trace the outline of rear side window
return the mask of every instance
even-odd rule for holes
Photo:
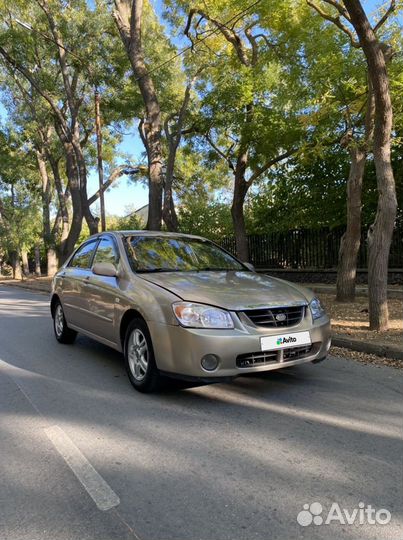
[[[93,263],[93,264],[98,263],[104,263],[106,262],[114,264],[116,266],[118,262],[118,254],[115,245],[111,237],[106,237],[101,239],[100,243],[98,245]]]
[[[97,241],[98,240],[96,240],[89,242],[80,247],[71,260],[69,264],[70,267],[83,268],[83,269],[90,268],[92,258]]]

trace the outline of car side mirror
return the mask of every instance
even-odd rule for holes
[[[243,262],[244,266],[246,266],[250,271],[255,272],[256,272],[256,270],[253,264],[252,264],[248,262]]]
[[[108,262],[100,262],[93,265],[92,272],[97,275],[109,277],[116,277],[118,276],[118,272],[116,268],[112,263]]]

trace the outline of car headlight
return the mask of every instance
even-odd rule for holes
[[[312,314],[313,320],[317,319],[325,315],[325,311],[318,298],[314,298],[310,303],[310,309]]]
[[[228,329],[234,328],[234,324],[230,314],[226,311],[215,307],[206,305],[186,302],[180,302],[173,304],[173,311],[180,324],[186,327],[201,328]]]

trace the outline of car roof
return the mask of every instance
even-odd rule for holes
[[[131,236],[159,237],[176,238],[185,238],[207,240],[200,236],[182,233],[172,232],[159,231],[141,230],[112,230],[98,233],[90,237],[95,238],[100,236],[104,234],[113,234],[113,235],[126,237]]]

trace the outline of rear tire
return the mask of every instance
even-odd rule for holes
[[[152,343],[150,334],[146,324],[142,319],[136,318],[131,321],[126,332],[124,344],[124,350],[125,366],[129,380],[135,389],[144,393],[151,393],[158,389],[160,381],[160,375],[156,365]]]
[[[76,340],[77,332],[69,328],[68,327],[66,321],[61,303],[57,300],[53,313],[53,325],[55,336],[58,342],[64,344],[71,344]]]

